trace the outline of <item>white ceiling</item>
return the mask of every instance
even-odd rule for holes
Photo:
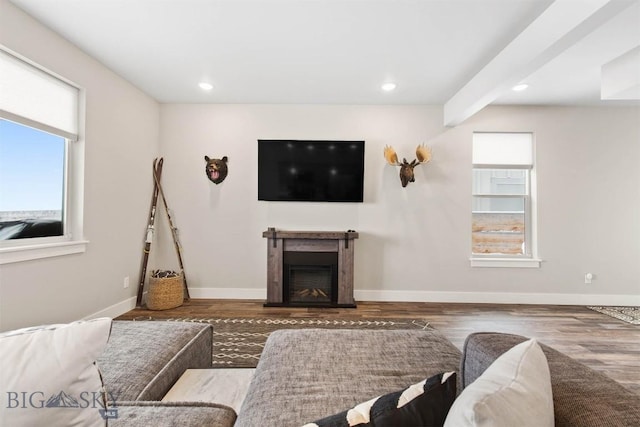
[[[640,0],[556,0],[482,0],[30,0],[12,0],[12,2],[162,103],[290,103],[339,104],[449,104],[456,95],[465,106],[487,104],[640,105],[638,101],[600,101],[600,67],[640,44]],[[516,93],[509,88],[520,80],[531,84],[527,91]],[[397,90],[386,94],[379,86],[387,80],[397,83]],[[211,92],[203,92],[197,84],[206,80],[215,86]],[[454,111],[472,111],[474,107],[465,109],[452,105]]]

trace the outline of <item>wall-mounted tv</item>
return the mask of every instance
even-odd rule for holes
[[[259,139],[258,144],[258,200],[271,201],[332,202],[362,202],[364,182],[364,141],[329,141],[307,140],[267,140]]]

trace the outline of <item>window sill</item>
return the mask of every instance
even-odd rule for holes
[[[470,258],[470,267],[484,267],[507,268],[539,268],[542,260],[533,258]]]
[[[85,252],[88,241],[83,240],[81,241],[71,241],[42,244],[37,244],[25,246],[17,246],[0,248],[0,264],[6,264],[39,259],[74,254]]]

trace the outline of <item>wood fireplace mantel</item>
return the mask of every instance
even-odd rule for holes
[[[322,252],[337,253],[338,263],[338,271],[337,302],[331,306],[344,307],[356,307],[353,292],[354,262],[354,240],[358,238],[358,233],[353,231],[342,232],[336,231],[287,231],[271,228],[263,232],[263,237],[268,239],[267,298],[265,306],[288,306],[283,290],[284,289],[283,270],[285,252]]]

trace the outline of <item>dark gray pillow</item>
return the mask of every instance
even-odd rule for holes
[[[403,390],[390,393],[360,404],[351,409],[316,421],[305,425],[304,427],[399,427],[430,427],[443,426],[444,422],[456,396],[456,372],[448,372],[439,374],[411,386]]]

